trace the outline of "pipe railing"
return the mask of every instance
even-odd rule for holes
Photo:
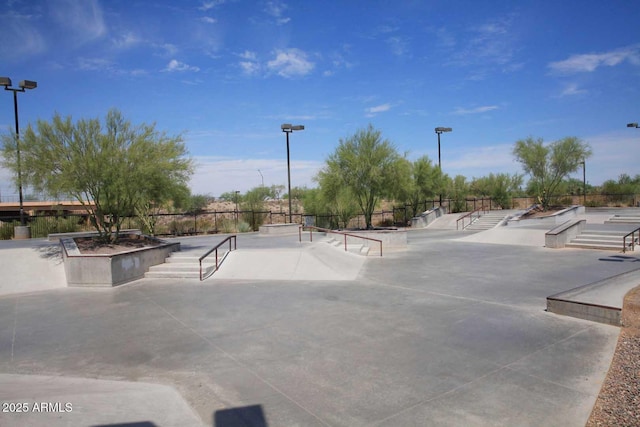
[[[463,215],[457,219],[456,224],[456,230],[460,229],[459,228],[459,222],[462,221],[462,230],[464,230],[466,226],[468,226],[472,224],[474,219],[473,216],[475,213],[477,216],[477,218],[480,218],[480,212],[485,213],[489,211],[483,206],[473,211]],[[470,219],[470,223],[465,226],[464,222],[467,217]]]
[[[237,249],[237,235],[230,235],[222,241],[199,258],[200,276],[200,281],[203,281],[206,277],[203,276],[202,261],[208,256],[215,251],[215,269],[207,277],[208,277],[212,274],[219,269],[218,256],[218,248],[222,246],[225,242],[229,241],[229,253],[231,250],[231,240],[233,240],[233,250]]]
[[[309,229],[310,240],[312,243],[313,235],[312,234],[313,230],[328,233],[343,235],[344,237],[344,246],[346,252],[347,250],[347,237],[351,237],[358,238],[370,241],[374,241],[379,243],[380,254],[381,258],[383,255],[382,240],[358,235],[350,233],[347,233],[329,229],[312,226],[302,226],[302,224],[299,228],[299,241],[302,242],[302,234],[303,228]]]
[[[631,236],[631,242],[629,246],[631,248],[631,252],[635,250],[635,242],[636,238],[635,235],[637,232],[640,239],[640,226],[623,237],[623,253],[627,252],[626,251],[627,246],[626,241],[627,237]]]

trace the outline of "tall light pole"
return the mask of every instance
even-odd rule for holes
[[[241,192],[237,190],[234,191],[235,207],[235,225],[236,233],[238,230],[238,194]]]
[[[21,226],[25,226],[25,221],[23,203],[23,190],[22,185],[21,164],[19,140],[19,126],[18,111],[17,92],[25,92],[26,89],[33,89],[37,87],[37,82],[26,80],[20,81],[19,88],[11,88],[12,83],[11,79],[7,77],[0,77],[0,86],[4,86],[5,90],[13,92],[14,100],[15,127],[16,135],[17,168],[18,172],[19,205]]]
[[[629,123],[628,122],[627,127],[632,128],[640,128],[639,124],[637,123]]]
[[[583,158],[582,164],[583,172],[583,204],[586,208],[586,162]]]
[[[451,132],[453,128],[445,127],[437,127],[436,126],[435,131],[438,137],[438,164],[440,173],[442,176],[441,161],[440,137],[440,136],[442,132]],[[442,204],[442,192],[440,192],[439,199],[439,206],[443,205]]]
[[[289,138],[289,134],[294,131],[304,130],[304,126],[300,125],[282,124],[281,127],[282,131],[286,133],[287,159],[288,185],[289,212],[289,223],[293,223],[292,218],[292,199],[291,190],[290,167],[290,161]]]
[[[264,178],[262,173],[260,169],[257,169],[257,170],[259,173],[261,177],[262,187],[264,187]]]

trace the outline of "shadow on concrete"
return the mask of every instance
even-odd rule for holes
[[[94,427],[157,427],[157,425],[151,422],[147,421],[144,421],[140,422],[126,423],[110,424],[106,424],[91,426]]]
[[[603,258],[599,258],[599,261],[614,262],[640,262],[640,258],[636,257],[619,255],[614,255],[607,257]]]
[[[232,408],[216,411],[213,416],[213,427],[268,427],[268,425],[261,405],[251,405],[251,406]]]
[[[57,265],[63,262],[62,254],[61,252],[62,250],[60,244],[54,244],[39,246],[33,248],[38,254],[40,258],[55,261]]]

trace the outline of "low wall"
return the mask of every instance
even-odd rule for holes
[[[442,207],[438,207],[424,212],[420,215],[411,219],[411,227],[415,229],[418,228],[424,228],[428,226],[432,222],[446,213],[446,209]]]
[[[166,259],[172,252],[180,250],[180,243],[162,243],[155,247],[135,249],[131,251],[108,255],[94,254],[80,255],[73,239],[61,239],[63,258],[66,277],[68,286],[109,287],[118,285],[142,278],[151,266],[164,263]]]
[[[581,233],[584,229],[586,225],[586,219],[573,219],[575,220],[570,220],[552,229],[545,234],[545,246],[549,248],[564,248],[566,244]]]
[[[407,248],[407,231],[403,229],[397,230],[371,230],[349,231],[345,233],[379,240],[382,240],[383,250],[397,248]],[[347,236],[347,244],[360,244],[368,247],[375,252],[379,247],[379,242]],[[343,238],[340,236],[334,236],[336,238]]]
[[[259,235],[273,235],[294,234],[298,232],[300,225],[296,223],[288,223],[286,224],[271,224],[261,225],[259,228]]]

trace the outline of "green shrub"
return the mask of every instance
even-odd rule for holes
[[[10,240],[13,238],[14,232],[14,227],[20,223],[17,221],[12,221],[10,222],[0,222],[0,239],[3,240]]]

